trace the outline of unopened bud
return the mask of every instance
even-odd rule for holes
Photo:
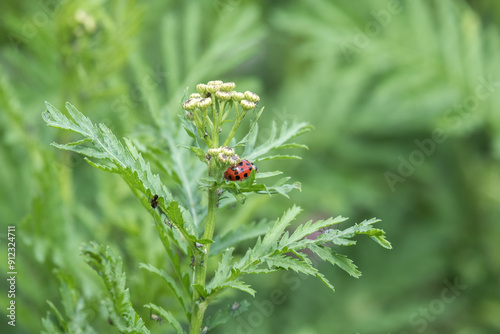
[[[233,91],[231,92],[232,98],[233,100],[238,102],[244,99],[245,97],[245,95],[244,94],[240,92]]]
[[[260,101],[260,97],[256,94],[250,91],[245,91],[244,95],[246,100],[256,103]]]
[[[230,92],[222,91],[217,91],[215,94],[215,96],[219,99],[223,101],[226,101],[231,99],[231,94]]]
[[[254,109],[256,107],[255,103],[247,100],[242,100],[240,103],[243,109],[247,110]]]
[[[229,157],[224,153],[219,153],[218,157],[219,161],[224,162],[222,163],[227,163],[229,161]]]
[[[198,104],[198,108],[202,109],[206,109],[208,107],[212,104],[212,102],[211,98],[206,98],[199,100]]]
[[[229,92],[233,90],[235,88],[236,84],[233,82],[227,82],[222,84],[221,83],[220,89],[223,91]]]
[[[223,81],[219,80],[212,80],[214,81],[210,81],[206,84],[209,85],[217,85],[219,86],[223,84]]]
[[[207,86],[207,90],[208,92],[213,94],[214,93],[218,91],[219,91],[220,87],[220,85],[214,84],[208,84]]]
[[[236,154],[234,154],[230,157],[228,162],[229,162],[234,165],[235,164],[237,164],[240,160],[239,156]]]
[[[215,155],[221,153],[221,148],[219,147],[217,148],[212,148],[208,149],[208,152],[206,152],[210,155]]]
[[[201,94],[205,94],[207,90],[207,88],[205,84],[201,83],[196,86],[197,91]]]
[[[203,97],[198,93],[193,93],[191,94],[190,94],[189,98],[196,98],[200,99]]]
[[[222,146],[221,149],[221,151],[227,155],[229,155],[229,156],[234,154],[234,149],[231,147],[226,146]]]
[[[189,99],[183,103],[183,109],[188,110],[194,110],[198,104],[199,100],[198,98],[192,98],[190,99]]]

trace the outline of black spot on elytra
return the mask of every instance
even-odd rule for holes
[[[240,180],[240,176],[238,175],[236,175],[235,178],[236,180]]]

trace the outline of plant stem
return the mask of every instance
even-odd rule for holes
[[[191,318],[190,329],[190,334],[200,334],[205,311],[208,305],[208,303],[202,300],[201,297],[195,289],[193,289],[193,294]],[[203,238],[204,239],[212,240],[213,236],[216,218],[216,213],[218,205],[218,198],[217,187],[213,186],[208,191],[208,209],[206,223]],[[194,284],[201,286],[204,289],[206,285],[206,271],[210,248],[210,244],[206,244],[206,252],[200,255],[196,254],[195,263]],[[216,168],[215,161],[212,160],[209,166],[209,175],[213,174]]]
[[[224,142],[223,146],[229,146],[231,140],[235,134],[244,116],[245,112],[242,113],[242,114],[238,116],[225,141]]]

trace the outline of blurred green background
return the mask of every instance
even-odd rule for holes
[[[156,325],[142,305],[153,301],[162,306],[163,284],[138,269],[138,262],[166,263],[150,216],[120,178],[91,168],[80,156],[50,147],[51,142],[68,142],[72,135],[46,127],[41,117],[45,100],[62,110],[67,100],[95,122],[104,122],[119,137],[148,138],[148,126],[160,122],[175,122],[185,90],[208,80],[236,81],[238,91],[251,90],[259,94],[266,109],[262,135],[266,134],[266,121],[310,121],[317,129],[299,139],[310,147],[301,160],[259,165],[260,171],[277,167],[302,182],[302,192],[293,193],[290,199],[264,196],[251,197],[242,208],[224,213],[222,218],[249,221],[262,217],[275,218],[295,202],[304,208],[302,221],[340,215],[351,217],[350,223],[377,216],[394,249],[389,252],[362,238],[357,246],[346,250],[364,275],[357,281],[336,268],[322,268],[338,291],[332,294],[317,280],[293,274],[275,274],[251,281],[259,291],[249,312],[214,332],[219,333],[338,333],[345,334],[398,333],[500,333],[500,2],[492,0],[450,1],[260,1],[226,0],[204,1],[20,1],[4,0],[0,5],[0,127],[1,295],[1,333],[39,333],[50,300],[62,309],[56,268],[86,301],[85,313],[98,333],[115,333],[99,303],[104,286],[78,253],[82,242],[92,240],[107,244],[123,257],[133,302],[154,333],[169,332],[168,324]],[[7,290],[6,225],[16,225],[17,269],[17,324],[15,330],[6,324]],[[284,293],[278,304],[265,308],[277,293]]]

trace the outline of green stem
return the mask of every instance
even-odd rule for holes
[[[242,121],[246,113],[246,110],[243,110],[241,114],[237,116],[237,117],[227,137],[224,142],[223,146],[229,146],[230,142],[234,136]],[[237,107],[235,107],[236,109],[237,111]]]
[[[190,334],[200,334],[205,311],[208,305],[208,302],[204,301],[195,289],[193,289],[192,310],[190,328]],[[208,209],[206,223],[203,238],[204,239],[212,240],[213,236],[216,218],[216,213],[218,205],[218,198],[217,187],[214,186],[208,190]],[[196,254],[195,263],[194,283],[204,288],[206,287],[206,271],[210,248],[210,244],[206,244],[206,252],[200,254]],[[209,166],[209,176],[213,176],[216,170],[215,160],[214,162],[213,158]]]

